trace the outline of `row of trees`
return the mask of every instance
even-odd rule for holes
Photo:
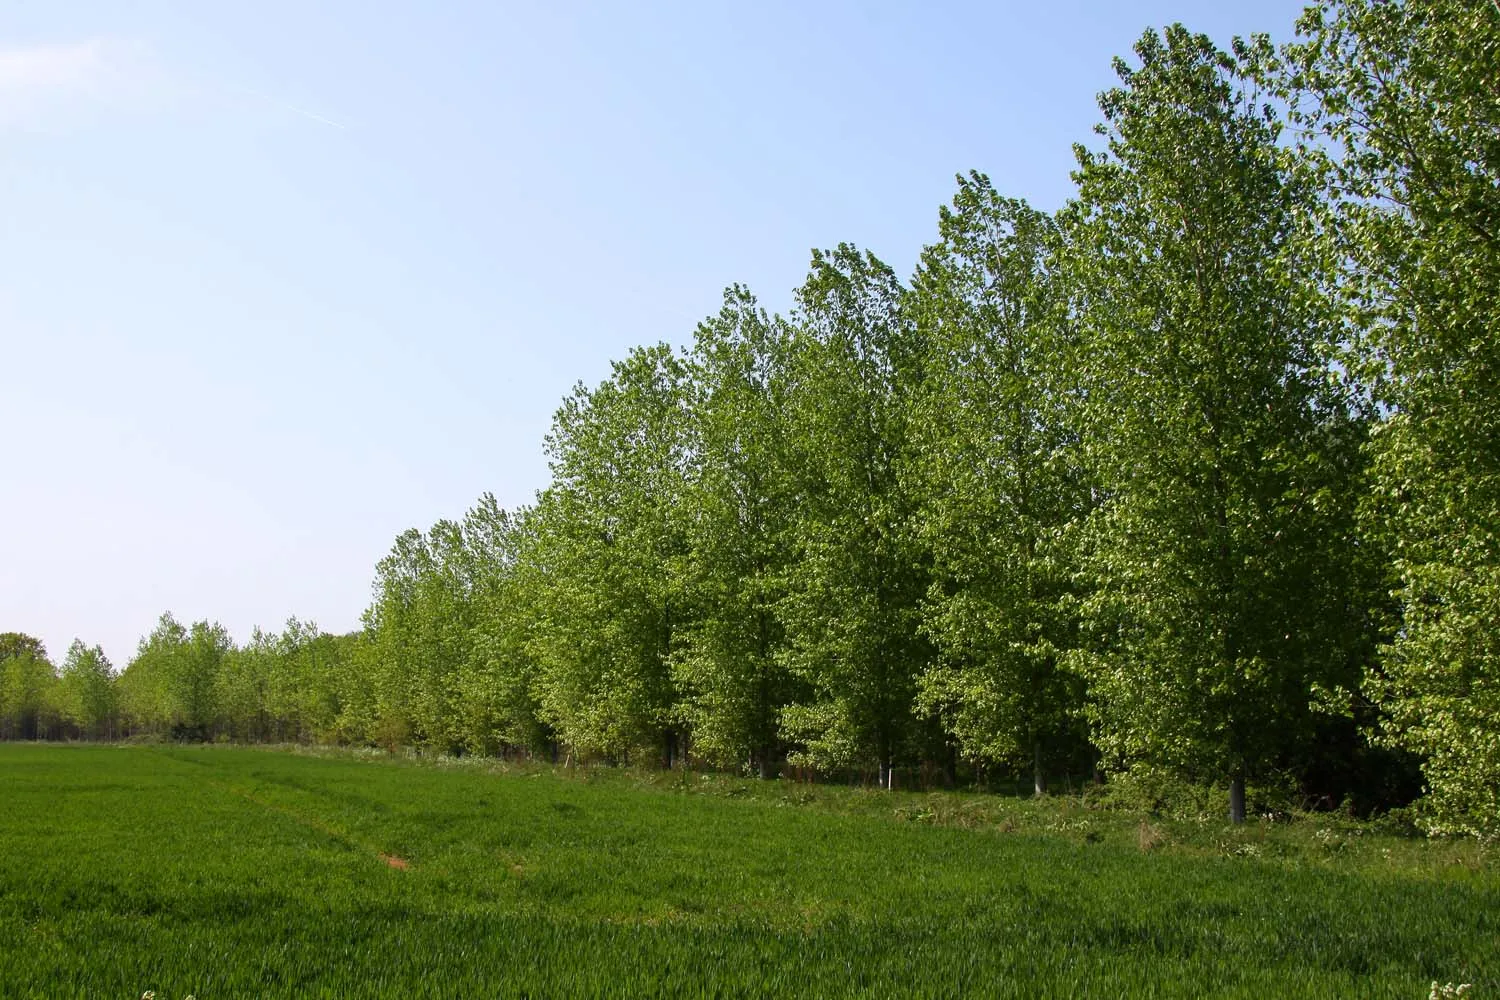
[[[299,624],[235,650],[220,628],[163,621],[113,687],[129,724],[249,739],[325,739],[457,749],[696,759],[770,775],[782,767],[869,768],[889,787],[897,767],[1028,769],[1040,793],[1048,775],[1080,767],[1161,772],[1228,785],[1232,817],[1245,817],[1247,783],[1280,779],[1313,794],[1395,801],[1407,769],[1420,763],[1431,829],[1493,833],[1500,803],[1500,394],[1496,304],[1500,295],[1500,7],[1471,0],[1345,0],[1308,9],[1292,46],[1237,41],[1230,53],[1180,27],[1145,35],[1101,102],[1103,147],[1078,150],[1075,197],[1054,216],[1002,195],[979,173],[964,176],[910,282],[851,245],[816,254],[790,316],[771,315],[738,286],[682,352],[663,344],[632,351],[598,387],[579,386],[560,408],[546,442],[554,480],[530,506],[507,513],[487,495],[461,520],[403,534],[381,564],[361,634],[336,639]]]
[[[1280,773],[1314,791],[1398,795],[1404,755],[1422,761],[1434,829],[1480,830],[1500,812],[1500,698],[1495,689],[1499,518],[1495,315],[1500,217],[1500,9],[1486,2],[1346,2],[1310,8],[1285,49],[1258,38],[1226,52],[1179,27],[1145,35],[1101,103],[1103,148],[1079,150],[1075,198],[1053,217],[1000,194],[978,173],[964,178],[910,282],[852,246],[816,254],[791,316],[769,316],[738,286],[682,353],[661,344],[632,352],[599,387],[579,387],[559,411],[547,445],[554,481],[533,506],[507,516],[486,499],[464,522],[404,536],[382,568],[366,628],[373,658],[407,696],[412,738],[480,748],[551,741],[616,756],[650,744],[768,773],[784,761],[823,767],[928,762],[1031,766],[1039,790],[1047,772],[1096,752],[1108,768],[1154,768],[1229,785],[1233,816],[1244,816],[1246,782]]]
[[[250,741],[348,741],[366,739],[366,730],[351,725],[343,707],[358,687],[345,676],[356,668],[351,652],[359,646],[359,635],[336,637],[293,619],[279,636],[255,631],[247,645],[236,648],[224,627],[204,621],[185,627],[167,613],[144,640],[124,672],[116,672],[100,648],[74,641],[60,668],[52,663],[40,641],[22,633],[0,633],[0,739],[114,739],[144,733],[187,739],[223,738]]]
[[[60,672],[48,658],[41,641],[21,633],[0,633],[0,739],[41,739],[75,737],[106,739],[117,737],[119,721],[117,679],[111,665],[99,647],[88,647],[79,640],[72,643]]]

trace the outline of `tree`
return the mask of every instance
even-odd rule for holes
[[[688,552],[684,572],[698,615],[684,630],[683,641],[671,664],[680,696],[678,711],[700,755],[718,764],[747,763],[763,778],[772,776],[783,751],[779,730],[781,712],[803,689],[785,666],[785,631],[776,610],[791,561],[789,536],[794,500],[785,465],[785,439],[789,431],[784,415],[791,330],[782,318],[768,316],[748,290],[736,285],[725,292],[723,309],[698,327],[690,362],[691,419],[694,460],[682,501],[691,515],[686,521]]]
[[[1349,683],[1348,658],[1331,643],[1319,616],[1334,591],[1320,565],[1347,552],[1352,494],[1330,426],[1348,418],[1349,402],[1328,370],[1324,349],[1338,333],[1317,290],[1317,263],[1299,229],[1312,216],[1317,192],[1287,165],[1277,118],[1246,85],[1234,60],[1204,38],[1173,25],[1163,36],[1148,31],[1137,45],[1138,69],[1116,60],[1122,85],[1101,96],[1107,151],[1079,151],[1078,198],[1066,211],[1072,308],[1083,335],[1081,415],[1086,460],[1102,497],[1091,523],[1086,565],[1094,588],[1085,607],[1094,645],[1078,662],[1088,678],[1097,741],[1116,765],[1166,767],[1200,780],[1216,774],[1229,778],[1231,818],[1244,820],[1246,778],[1263,775],[1304,747],[1313,728],[1312,691]]]
[[[44,645],[41,640],[27,634],[15,632],[0,633],[0,661],[6,660],[25,655],[29,655],[37,659],[47,659],[47,654]]]
[[[537,663],[529,648],[536,630],[538,580],[530,553],[535,541],[530,510],[523,509],[511,514],[500,508],[492,495],[486,493],[464,519],[463,528],[468,549],[481,568],[473,596],[475,607],[469,657],[460,669],[458,684],[459,723],[466,745],[476,753],[496,753],[516,746],[536,752],[552,747],[553,731],[541,721],[536,693]]]
[[[135,725],[159,732],[169,731],[179,739],[206,739],[212,734],[219,714],[215,698],[219,670],[233,645],[223,625],[199,621],[186,628],[165,612],[152,632],[140,642],[137,653],[120,677],[122,706]]]
[[[46,737],[56,719],[55,701],[56,671],[46,654],[43,644],[33,637],[20,633],[2,633],[0,637],[0,738],[30,740]]]
[[[270,687],[277,660],[276,637],[256,627],[245,645],[227,652],[215,680],[214,700],[218,710],[220,730],[233,739],[249,741],[272,740],[276,735],[276,723],[270,712]]]
[[[321,631],[314,622],[303,622],[292,616],[287,622],[282,633],[272,642],[273,652],[266,691],[266,706],[278,729],[278,738],[309,742],[324,738],[332,732],[340,709],[336,681],[339,650],[335,637]]]
[[[465,745],[459,721],[460,673],[471,658],[477,612],[476,595],[486,571],[478,562],[460,523],[445,519],[439,521],[425,534],[412,528],[398,537],[391,553],[377,566],[376,601],[364,616],[372,641],[378,740],[391,746],[411,740],[437,749],[458,751]]]
[[[332,637],[335,649],[333,682],[337,697],[338,711],[328,737],[331,741],[343,744],[371,744],[375,742],[376,700],[372,678],[375,673],[371,651],[374,647],[371,638],[364,629]]]
[[[919,629],[927,577],[909,536],[910,498],[899,480],[900,455],[907,441],[909,398],[920,377],[921,346],[917,330],[902,311],[903,289],[890,268],[872,255],[842,244],[831,253],[814,252],[810,276],[799,291],[786,411],[793,429],[786,444],[798,511],[792,533],[794,558],[778,611],[787,631],[786,663],[793,674],[812,687],[809,700],[788,706],[782,713],[784,735],[801,746],[794,759],[819,766],[842,766],[873,761],[883,787],[890,787],[893,765],[921,736],[913,708],[917,675],[930,653]]]
[[[112,666],[99,646],[88,647],[80,640],[75,639],[65,659],[59,682],[59,703],[64,717],[86,735],[96,739],[104,739],[113,735],[116,718],[117,703]]]
[[[1375,488],[1366,513],[1371,536],[1392,550],[1402,621],[1366,684],[1383,709],[1386,741],[1425,757],[1426,821],[1433,832],[1497,833],[1500,826],[1500,559],[1500,232],[1500,6],[1471,0],[1345,0],[1311,6],[1299,24],[1300,40],[1285,51],[1283,83],[1296,103],[1298,124],[1312,134],[1307,153],[1326,156],[1335,251],[1345,266],[1339,285],[1351,327],[1361,335],[1350,363],[1371,388],[1387,415],[1371,442]]]
[[[1045,792],[1045,745],[1061,743],[1082,700],[1077,679],[1059,669],[1059,656],[1077,642],[1071,563],[1064,546],[1067,527],[1087,508],[1088,488],[1071,455],[1067,418],[1073,344],[1047,260],[1057,236],[1051,219],[1018,200],[998,196],[986,176],[961,177],[952,207],[940,211],[939,242],[923,251],[909,303],[926,349],[924,380],[914,396],[909,471],[916,498],[913,526],[932,559],[933,582],[924,608],[923,629],[938,649],[938,659],[920,678],[920,703],[939,714],[964,755],[976,761],[1031,764],[1036,794]]]
[[[530,647],[537,662],[536,694],[541,718],[579,752],[619,755],[654,743],[670,764],[680,750],[671,712],[676,700],[669,665],[684,625],[692,618],[682,594],[680,567],[685,548],[682,497],[689,447],[683,363],[666,344],[636,350],[615,365],[610,378],[591,390],[580,385],[559,410],[546,443],[554,479],[532,515],[538,531],[534,551],[542,622]]]
[[[392,750],[413,737],[412,687],[415,674],[430,673],[431,653],[419,639],[424,615],[420,606],[424,577],[432,572],[432,559],[425,535],[417,529],[408,529],[397,537],[390,552],[377,563],[374,600],[363,616],[364,631],[370,639],[362,658],[373,704],[368,725],[370,738]]]

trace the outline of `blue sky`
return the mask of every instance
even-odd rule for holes
[[[1071,143],[1091,141],[1098,94],[1143,28],[1180,21],[1221,41],[1255,30],[1286,38],[1302,4],[1189,2],[624,4],[83,2],[0,0],[0,455],[0,629],[39,634],[59,661],[74,636],[99,644],[121,668],[160,613],[222,621],[237,638],[295,615],[337,632],[356,627],[377,561],[400,530],[460,514],[485,489],[509,506],[527,502],[547,480],[541,442],[555,407],[576,381],[595,382],[634,344],[684,341],[732,281],[749,284],[771,308],[785,308],[814,248],[852,240],[908,274],[961,170],[985,170],[1000,190],[1053,210],[1070,195]]]

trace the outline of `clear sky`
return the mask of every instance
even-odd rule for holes
[[[120,668],[162,611],[223,622],[237,638],[295,615],[337,632],[354,628],[369,597],[374,565],[401,530],[460,514],[486,489],[508,507],[527,502],[547,480],[541,442],[557,404],[577,380],[594,383],[634,344],[685,341],[732,281],[749,284],[769,307],[784,310],[814,248],[855,241],[908,274],[961,170],[985,170],[1000,190],[1053,210],[1070,195],[1071,143],[1093,139],[1097,95],[1144,28],[1180,21],[1221,41],[1256,30],[1287,39],[1302,3],[1181,0],[1015,3],[756,2],[531,3],[260,0],[236,3],[0,0],[0,628],[40,635],[58,662],[75,636],[100,644]]]

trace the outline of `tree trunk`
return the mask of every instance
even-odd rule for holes
[[[1046,776],[1043,768],[1042,749],[1041,739],[1036,739],[1033,743],[1033,765],[1034,795],[1039,798],[1047,794]]]
[[[879,767],[878,782],[880,787],[885,790],[891,790],[892,770],[890,756],[882,755],[879,762]]]
[[[665,769],[672,770],[676,764],[677,756],[677,734],[671,730],[667,730],[664,735],[663,760]]]
[[[1245,778],[1242,770],[1237,770],[1231,777],[1229,797],[1229,813],[1230,821],[1235,824],[1244,823],[1246,818],[1246,807]]]

